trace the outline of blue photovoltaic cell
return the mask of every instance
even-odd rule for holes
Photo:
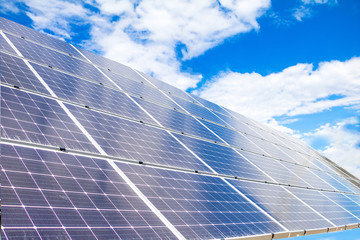
[[[342,194],[344,195],[348,198],[350,199],[358,205],[360,205],[360,195]],[[360,216],[357,210],[356,211],[352,211],[352,213],[356,215],[358,217],[360,217]]]
[[[309,149],[304,148],[294,141],[290,140],[292,139],[285,138],[279,134],[271,133],[270,132],[260,129],[258,131],[261,136],[264,133],[265,138],[271,138],[266,136],[270,136],[273,137],[284,143],[283,145],[285,145],[295,151],[301,153],[302,156],[307,159],[311,161],[309,158]]]
[[[222,115],[226,115],[228,117],[232,117],[230,113],[220,106],[211,102],[201,98],[195,95],[191,94],[192,97],[201,104],[205,107],[206,107],[212,110],[218,112],[216,113],[221,113]],[[220,114],[219,116],[221,116]]]
[[[325,195],[333,201],[344,208],[350,212],[356,217],[360,220],[360,204],[359,202],[355,202],[352,198],[349,198],[348,195],[337,193],[328,193],[324,192]]]
[[[194,102],[194,99],[185,92],[173,86],[168,84],[169,83],[164,82],[152,77],[141,72],[140,73],[141,77],[142,76],[157,87],[165,93],[171,95],[169,96],[173,95],[187,100],[191,102]]]
[[[330,190],[334,190],[333,186],[328,182],[324,181],[319,175],[323,174],[322,172],[318,171],[314,174],[315,172],[304,166],[296,165],[290,163],[282,162],[282,165],[288,169],[288,171],[290,171],[295,174],[302,179],[303,179],[303,181],[307,183],[307,185],[313,188],[323,189]]]
[[[284,142],[284,139],[283,139],[278,136],[276,137],[275,135],[268,132],[260,128],[255,126],[250,123],[243,122],[240,120],[236,120],[236,122],[235,127],[238,124],[248,133],[254,136],[256,136],[260,138],[262,138],[277,145],[283,146],[285,147],[289,147],[289,141]],[[293,150],[298,150],[293,147]]]
[[[30,90],[39,92],[49,94],[48,90],[44,86],[35,76],[31,70],[26,65],[22,59],[3,53],[1,55],[1,82],[9,84],[13,86],[17,86],[21,88],[25,88]]]
[[[229,180],[232,184],[248,197],[261,207],[273,217],[290,230],[311,229],[328,227],[329,223],[290,193],[283,187],[274,185],[269,185],[261,183],[250,182],[231,180]]]
[[[252,179],[263,180],[271,180],[263,174],[258,170],[254,168],[254,166],[231,148],[219,145],[220,144],[211,143],[177,134],[174,135],[187,146],[199,157],[207,164],[218,173],[223,174],[231,175],[239,177]]]
[[[238,148],[243,149],[247,151],[255,152],[261,154],[265,154],[265,153],[261,148],[257,146],[247,138],[247,135],[245,135],[231,129],[209,122],[201,120],[200,120],[202,123],[210,129],[221,138],[229,144]]]
[[[242,154],[264,171],[281,183],[298,185],[299,186],[305,186],[322,189],[343,191],[347,192],[351,192],[353,191],[358,192],[350,183],[341,177],[335,175],[331,176],[325,172],[313,169],[309,169],[307,166],[303,166],[286,162],[279,162],[273,159],[253,154],[242,152]]]
[[[265,150],[269,153],[272,153],[272,157],[284,158],[284,152],[296,159],[296,161],[305,165],[312,165],[310,163],[296,152],[294,150],[288,151],[289,146],[288,148],[287,144],[275,137],[271,134],[265,131],[255,127],[253,125],[247,124],[238,120],[228,118],[224,118],[222,115],[217,115],[225,119],[227,123],[238,131],[245,134],[251,140],[256,144]],[[283,151],[279,151],[279,147],[281,150]]]
[[[193,103],[174,96],[170,97],[187,111],[191,114],[204,119],[223,125],[227,125],[226,122],[225,122],[214,114],[213,113],[213,112],[203,107]]]
[[[53,70],[49,70],[46,68],[36,64],[32,64],[33,67],[59,98],[65,99],[73,102],[112,113],[154,124],[156,124],[148,115],[127,96],[122,92],[91,82],[63,73]]]
[[[126,232],[127,239],[140,239],[161,238],[174,239],[173,235],[150,209],[146,207],[132,190],[112,168],[106,160],[83,157],[67,154],[1,144],[2,157],[6,163],[3,167],[2,182],[2,188],[6,195],[2,200],[2,212],[3,216],[2,225],[5,235],[10,239],[25,237],[61,238],[87,239],[96,237],[100,239],[116,239]],[[8,165],[10,159],[18,159],[19,163]],[[38,169],[37,173],[31,169]],[[3,181],[4,177],[8,181]]]
[[[58,146],[90,152],[97,152],[96,148],[95,148],[55,100],[50,99],[2,86],[1,89],[1,117],[2,137],[16,140],[54,146]]]
[[[272,130],[265,125],[260,124],[253,120],[247,118],[242,115],[228,109],[224,108],[234,116],[234,118],[229,118],[222,115],[217,115],[223,119],[229,124],[240,131],[244,131],[243,125],[246,124],[246,132],[252,135],[255,135],[252,133],[257,133],[257,135],[273,143],[283,146],[291,146],[293,150],[307,152],[308,150],[305,151],[303,147],[293,142],[293,139],[289,139],[289,137],[279,132]],[[239,128],[238,123],[241,127]]]
[[[57,50],[71,55],[80,58],[84,59],[83,58],[72,46],[67,43],[48,35],[41,33],[38,32],[34,30],[8,20],[4,18],[0,17],[0,29],[25,38],[38,43]]]
[[[194,118],[192,116],[188,115],[183,112],[166,108],[146,101],[141,99],[136,99],[136,101],[152,115],[156,119],[165,127],[168,128],[185,133],[197,136],[203,138],[211,140],[220,142],[220,139],[217,137],[202,125]]]
[[[245,152],[242,152],[243,155],[255,164],[262,170],[268,174],[273,178],[280,183],[286,184],[290,184],[300,186],[304,186],[322,189],[332,190],[336,189],[331,185],[330,185],[334,179],[330,179],[331,181],[323,181],[320,175],[324,175],[330,178],[326,173],[317,171],[318,170],[312,170],[305,166],[298,165],[282,161],[280,162],[277,160],[263,156],[249,153]],[[348,193],[351,190],[347,189]]]
[[[156,89],[150,86],[122,77],[116,74],[113,74],[109,72],[105,72],[117,85],[119,87],[124,91],[130,94],[135,96],[140,97],[148,101],[159,103],[160,105],[164,105],[169,107],[172,108],[177,108],[179,107],[162,93]]]
[[[188,239],[202,239],[225,238],[240,236],[282,231],[283,229],[257,209],[235,191],[220,178],[198,175],[168,170],[158,169],[120,163],[116,163],[147,197],[180,232]]]
[[[348,212],[344,211],[344,209],[335,202],[331,201],[326,195],[320,192],[311,190],[307,190],[296,188],[289,188],[289,190],[306,203],[311,206],[317,211],[333,223],[338,226],[345,225],[358,222],[359,220]]]
[[[83,49],[77,47],[78,50],[83,54],[94,64],[106,70],[107,71],[103,71],[107,73],[111,72],[121,76],[121,77],[133,80],[138,82],[145,81],[142,77],[129,67],[119,63],[110,59],[108,59],[99,55],[94,54]]]
[[[308,166],[311,167],[315,167],[315,168],[317,167],[313,165],[315,164],[312,164],[313,158],[306,158],[304,155],[293,150],[290,150],[289,148],[277,145],[276,148],[278,150],[283,154],[285,154],[290,157],[293,161],[302,165]]]
[[[338,171],[325,165],[324,163],[320,162],[320,160],[316,159],[312,162],[314,162],[314,164],[325,171],[327,171],[328,175],[330,175],[332,179],[335,179],[337,183],[334,184],[341,184],[340,188],[343,189],[343,191],[348,192],[350,189],[350,192],[359,193],[360,193],[360,188],[351,183],[348,179]],[[345,188],[342,187],[345,186]],[[327,160],[322,160],[325,161]],[[347,190],[344,189],[349,189]]]
[[[248,134],[245,135],[247,139],[260,148],[265,152],[267,156],[271,156],[271,157],[288,161],[296,163],[297,162],[296,159],[293,158],[280,149],[279,147],[272,143],[259,138],[253,136]]]
[[[249,153],[241,150],[241,154],[248,159],[264,172],[268,174],[276,181],[280,183],[285,183],[293,185],[302,186],[306,186],[310,187],[310,185],[308,184],[294,173],[284,166],[283,162],[281,162],[272,158],[256,154]]]
[[[60,69],[60,70],[86,78],[99,83],[103,83],[113,87],[115,87],[110,81],[93,66],[91,64],[69,56],[46,48],[39,45],[35,44],[14,36],[8,34],[7,36],[24,57],[33,61],[35,61],[45,65]]]
[[[10,53],[15,54],[15,51],[13,49],[7,42],[3,37],[3,36],[0,35],[0,43],[1,51],[9,52]],[[1,57],[3,54],[4,53],[1,53]]]
[[[191,169],[195,169],[201,171],[208,171],[208,168],[198,160],[187,150],[182,146],[172,137],[166,131],[139,123],[126,120],[113,116],[104,114],[97,112],[80,108],[75,106],[67,105],[73,114],[103,149],[110,155],[121,157],[134,160],[184,168]]]
[[[333,177],[327,173],[321,171],[311,170],[312,174],[313,173],[323,180],[323,182],[325,182],[332,186],[335,189],[339,191],[349,192],[353,192],[353,189],[356,193],[360,193],[360,192],[358,189],[356,192],[356,189],[351,187],[351,183],[346,183],[345,180],[338,176],[333,176]]]

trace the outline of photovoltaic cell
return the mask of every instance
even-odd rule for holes
[[[139,72],[140,75],[148,81],[160,89],[165,93],[171,95],[169,96],[173,95],[177,97],[179,97],[191,102],[195,102],[193,98],[188,94],[173,86],[150,76],[141,72]]]
[[[15,52],[12,48],[6,41],[3,37],[4,36],[0,36],[0,43],[1,51],[9,52],[10,53],[15,54]],[[4,53],[1,53],[1,57],[2,55]]]
[[[15,140],[54,146],[64,147],[91,152],[97,152],[96,148],[90,142],[55,100],[50,99],[2,86],[1,89],[1,117],[2,137]]]
[[[203,126],[201,123],[191,116],[183,112],[171,109],[166,108],[146,101],[141,99],[136,99],[137,102],[144,108],[161,123],[164,127],[196,136],[210,140],[216,141],[220,142],[220,139]]]
[[[335,202],[329,200],[326,195],[316,191],[291,188],[290,191],[300,198],[309,205],[336,225],[344,225],[360,221],[350,213],[346,211],[340,206]]]
[[[328,175],[330,175],[332,179],[335,179],[336,181],[337,182],[346,187],[346,188],[350,190],[350,192],[358,193],[360,192],[360,188],[351,183],[346,177],[335,170],[328,166],[324,163],[327,160],[323,160],[323,162],[320,162],[320,160],[316,159],[312,162],[314,162],[314,165],[318,166],[321,170],[322,169],[328,173]],[[348,190],[347,191],[344,192],[348,192]]]
[[[85,128],[109,155],[120,157],[133,160],[153,163],[190,169],[195,169],[199,171],[206,171],[209,169],[198,160],[165,131],[154,127],[147,126],[139,122],[133,122],[116,117],[80,108],[75,106],[67,105],[74,115]]]
[[[230,113],[225,110],[225,109],[218,105],[206,100],[207,99],[203,99],[195,95],[191,94],[190,94],[192,98],[193,98],[198,102],[205,107],[210,109],[211,110],[216,112],[217,113],[221,113],[219,114],[226,115],[228,117],[232,117]]]
[[[279,161],[275,159],[257,154],[254,154],[243,151],[241,151],[241,154],[248,159],[260,169],[264,172],[268,174],[276,181],[280,183],[285,183],[285,182],[292,185],[302,186],[306,186],[310,187],[311,186],[307,183],[301,178],[291,171],[289,171],[289,167],[290,163],[287,168],[285,164],[285,163]]]
[[[8,20],[4,18],[0,19],[1,22],[0,29],[9,32],[20,37],[24,37],[24,38],[41,44],[46,46],[71,55],[80,58],[84,59],[83,58],[75,49],[65,42],[55,38],[46,34],[40,33],[34,30]]]
[[[216,123],[221,125],[225,125],[226,123],[221,119],[215,115],[209,110],[199,105],[193,103],[174,96],[170,97],[187,111],[191,114],[196,116]]]
[[[336,193],[324,193],[324,195],[353,214],[355,217],[360,218],[360,204],[356,202],[351,198],[344,194]]]
[[[201,120],[200,121],[217,135],[227,143],[232,146],[248,151],[255,152],[261,154],[266,154],[263,150],[248,139],[247,135],[245,135],[241,133],[225,127],[209,122]]]
[[[116,87],[109,80],[94,67],[89,63],[77,59],[61,53],[51,50],[17,37],[7,34],[7,36],[24,57],[30,60],[43,64],[52,68],[56,68],[66,72],[86,78],[99,83],[103,83],[113,87]]]
[[[166,97],[166,96],[156,89],[150,86],[122,77],[119,75],[113,74],[109,72],[105,72],[117,85],[119,87],[124,91],[130,94],[135,96],[140,97],[148,101],[154,102],[166,106],[170,108],[177,108],[178,106],[173,102]]]
[[[239,177],[247,178],[259,180],[271,180],[263,174],[258,170],[254,168],[252,164],[231,148],[212,143],[207,142],[200,140],[176,134],[177,139],[178,138],[187,146],[199,157],[207,164],[218,173],[222,174],[231,175]]]
[[[49,70],[46,68],[36,64],[32,64],[33,67],[54,92],[57,97],[79,104],[90,107],[127,117],[137,120],[141,120],[148,123],[157,124],[127,96],[123,92],[91,82],[63,73],[53,70]]]
[[[80,48],[77,48],[80,52],[94,64],[101,67],[101,68],[106,70],[105,72],[107,73],[112,72],[110,73],[115,73],[120,76],[124,78],[139,82],[143,81],[143,79],[133,70],[129,67],[112,60],[92,53],[87,51]]]
[[[323,228],[329,225],[329,223],[303,203],[283,187],[274,185],[267,185],[259,183],[231,180],[231,183],[248,197],[268,212],[272,216],[276,219],[279,219],[280,223],[290,230],[310,229]]]
[[[351,185],[351,183],[343,181],[345,180],[340,178],[342,177],[335,176],[331,176],[330,174],[320,171],[317,171],[311,170],[312,173],[322,179],[323,181],[332,186],[332,188],[338,190],[338,191],[351,192],[353,191]],[[359,191],[354,189],[355,193],[359,193]]]
[[[1,55],[1,82],[6,83],[12,86],[17,86],[21,88],[24,88],[41,93],[50,94],[43,85],[35,76],[31,70],[26,65],[22,59],[3,53]]]

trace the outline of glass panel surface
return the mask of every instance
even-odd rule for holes
[[[98,152],[93,145],[55,100],[32,94],[18,90],[1,86],[1,117],[2,137],[11,139],[40,144],[54,146],[63,147],[90,152]]]
[[[141,200],[110,165],[106,160],[77,156],[66,153],[49,151],[1,144],[2,162],[9,162],[16,159],[19,164],[5,165],[1,178],[7,180],[8,184],[1,186],[6,193],[2,199],[2,227],[5,234],[10,240],[17,236],[51,238],[66,239],[70,237],[92,239],[98,238],[107,239],[118,239],[127,231],[126,237],[134,239],[149,236],[160,238],[174,239],[175,237],[152,211],[143,202],[141,208],[137,206]]]
[[[154,168],[144,166],[116,163],[146,196],[180,232],[188,239],[208,239],[237,237],[247,235],[253,235],[268,232],[277,232],[282,230],[279,226],[251,204],[220,178]]]
[[[46,46],[76,57],[84,59],[73,47],[67,43],[61,40],[55,38],[49,35],[43,33],[39,33],[39,32],[29,28],[1,17],[0,18],[0,29],[25,38],[35,42]]]

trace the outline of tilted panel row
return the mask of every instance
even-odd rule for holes
[[[72,46],[67,43],[63,41],[43,33],[39,33],[39,32],[8,20],[0,17],[0,29],[13,34],[19,37],[23,37],[23,38],[43,45],[71,55],[81,59],[85,60]]]
[[[5,34],[14,45],[25,58],[35,61],[51,68],[56,68],[70,73],[78,76],[82,76],[95,82],[107,84],[114,87],[114,85],[102,74],[97,70],[89,63],[77,59],[72,57],[52,50],[30,42],[20,38],[7,34]]]

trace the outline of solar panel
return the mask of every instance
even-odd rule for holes
[[[301,142],[230,110],[185,92],[136,70],[0,17],[1,26],[1,201],[3,218],[1,223],[2,239],[215,239],[237,238],[270,239],[356,228],[360,226],[360,189],[358,180]]]

